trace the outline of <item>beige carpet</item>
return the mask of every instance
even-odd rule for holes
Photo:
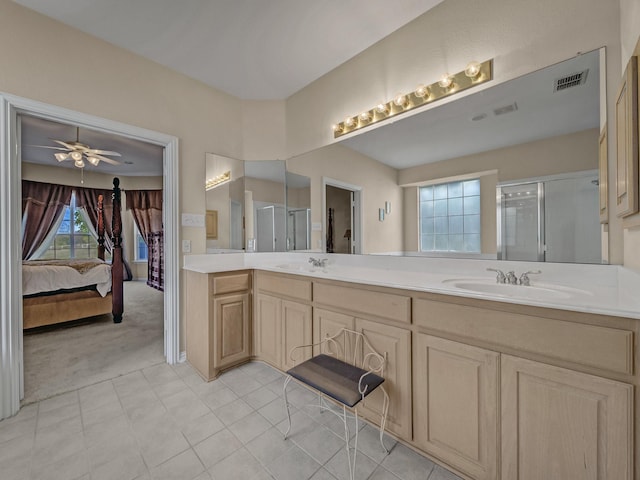
[[[28,332],[24,335],[25,393],[23,404],[31,403],[61,393],[96,383],[138,370],[164,361],[163,350],[163,293],[146,286],[145,282],[124,282],[124,315],[122,324],[114,324],[110,315],[97,316],[85,321],[73,322],[67,326],[54,328],[47,327],[34,333]]]

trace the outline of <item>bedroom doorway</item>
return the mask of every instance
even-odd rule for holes
[[[3,160],[0,164],[0,227],[11,234],[0,237],[0,263],[7,265],[19,265],[21,256],[21,193],[20,134],[18,115],[27,115],[123,136],[161,146],[163,150],[163,221],[165,233],[164,244],[165,294],[163,298],[163,317],[164,357],[168,363],[177,363],[179,359],[179,277],[178,234],[179,230],[178,213],[178,184],[166,180],[178,178],[178,141],[175,137],[10,95],[0,94],[0,106],[2,113],[0,120],[0,150]],[[24,395],[24,374],[22,320],[22,286],[20,269],[5,269],[0,272],[0,377],[0,419],[13,415],[19,410],[20,400]]]

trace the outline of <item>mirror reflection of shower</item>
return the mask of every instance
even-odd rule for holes
[[[601,263],[600,234],[600,226],[598,212],[599,191],[597,171],[586,171],[523,181],[516,183],[502,184],[497,186],[497,218],[498,258],[504,260],[592,263]]]
[[[311,231],[312,227],[311,218],[311,183],[309,177],[293,173],[286,171],[286,194],[287,216],[287,250],[291,251],[296,250],[309,250],[312,248],[311,241]]]

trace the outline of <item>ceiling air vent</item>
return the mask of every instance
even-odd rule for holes
[[[588,69],[583,71],[566,76],[555,80],[554,88],[554,92],[565,90],[572,87],[584,84],[586,81],[588,73]]]
[[[514,112],[518,109],[517,104],[517,103],[513,102],[515,103],[500,107],[493,110],[494,115],[498,116],[501,115],[509,113]]]

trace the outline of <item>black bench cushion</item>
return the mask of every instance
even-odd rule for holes
[[[349,364],[331,356],[320,354],[287,371],[289,375],[349,407],[355,406],[362,398],[358,388],[360,379],[367,371]],[[367,386],[365,396],[367,395],[384,382],[384,378],[370,372],[363,380],[363,386]]]

